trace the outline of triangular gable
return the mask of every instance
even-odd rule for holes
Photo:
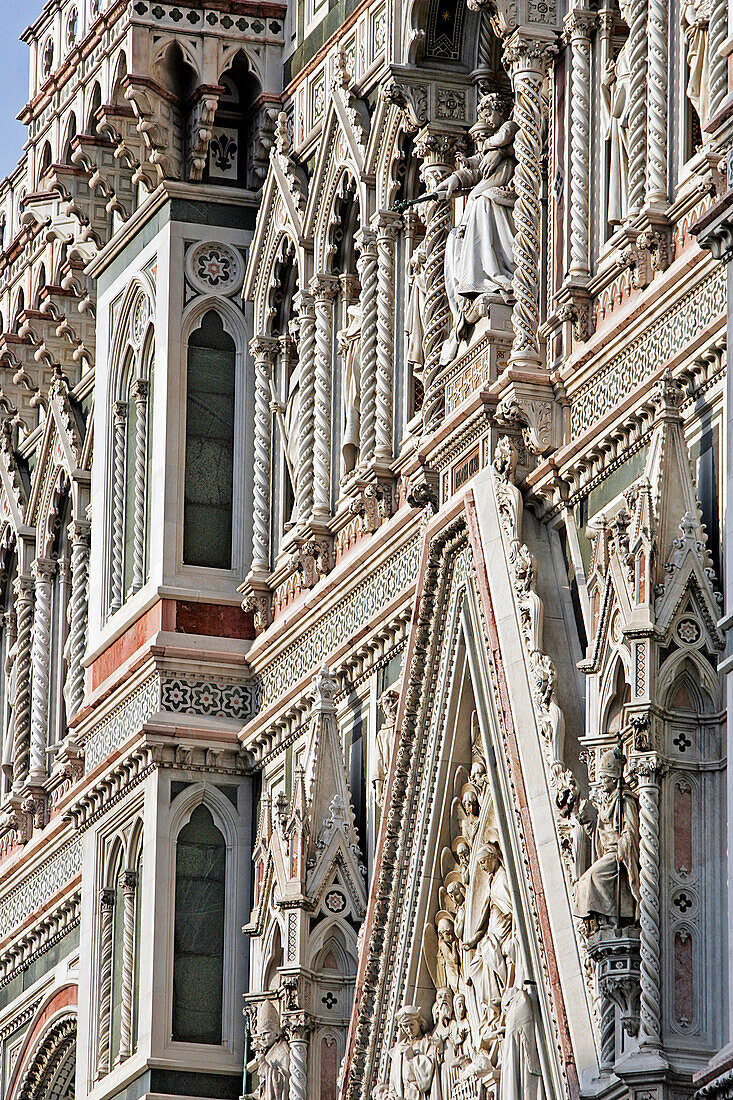
[[[499,836],[514,897],[522,963],[536,989],[537,1037],[546,1095],[578,1094],[578,1070],[592,1077],[599,1070],[589,997],[574,928],[566,874],[554,814],[554,793],[550,784],[526,644],[515,599],[492,473],[480,474],[465,497],[427,527],[396,725],[398,733],[391,764],[364,930],[364,950],[357,979],[357,998],[350,1027],[344,1097],[364,1100],[386,1080],[397,1035],[397,1015],[404,1004],[418,1004],[427,1020],[430,1012],[423,961],[428,926],[442,915],[429,909],[435,906],[433,869],[440,840],[439,812],[447,806],[446,785],[454,783],[457,766],[470,766],[471,760],[450,757],[450,723],[457,712],[456,686],[462,676],[470,675]],[[451,875],[450,852],[439,872]]]

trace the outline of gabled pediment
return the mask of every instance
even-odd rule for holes
[[[363,989],[352,1024],[345,1097],[354,1100],[387,1083],[401,1056],[401,1022],[406,1012],[420,1017],[425,1051],[442,1050],[435,1063],[443,1094],[481,1095],[485,1080],[498,1081],[513,1038],[510,1005],[523,1003],[539,1093],[560,1097],[568,1087],[565,1067],[576,1064],[583,1074],[595,1075],[598,1066],[588,992],[577,944],[554,812],[554,793],[546,753],[544,722],[551,694],[539,695],[534,650],[530,654],[510,563],[518,560],[516,541],[506,540],[491,471],[479,476],[448,524],[442,516],[427,527],[396,722],[396,733],[371,886],[357,988]],[[465,1048],[466,1058],[456,1061],[447,1040],[448,1030]],[[529,1004],[527,981],[536,992]]]

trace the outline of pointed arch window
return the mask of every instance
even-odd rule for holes
[[[220,1045],[222,1038],[224,938],[226,874],[226,842],[207,807],[201,803],[193,812],[188,822],[179,832],[176,844],[172,1035],[175,1041]]]
[[[188,343],[186,396],[186,431],[183,528],[183,564],[229,570],[232,566],[233,528],[235,404],[236,374],[236,347],[233,338],[226,332],[220,315],[213,308],[205,314],[198,329],[191,334]]]
[[[112,547],[110,563],[110,612],[114,613],[147,582],[149,571],[149,516],[152,433],[152,419],[150,415],[154,377],[154,339],[151,325],[146,329],[149,307],[147,299],[141,298],[131,312],[128,338],[123,344],[122,366],[117,400],[113,401],[110,479],[112,506]]]

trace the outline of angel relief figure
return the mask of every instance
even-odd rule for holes
[[[454,781],[454,790],[455,794],[451,809],[451,823],[454,834],[459,834],[472,846],[479,824],[479,802],[478,789],[469,779],[468,774],[465,768],[459,766]]]

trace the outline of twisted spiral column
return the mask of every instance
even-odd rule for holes
[[[590,69],[591,35],[595,20],[595,14],[575,11],[565,17],[565,34],[570,44],[571,60],[571,89],[570,110],[571,114],[570,187],[570,262],[569,271],[572,277],[588,278],[589,270],[590,131]]]
[[[646,180],[646,202],[650,205],[666,205],[668,196],[667,179],[667,105],[669,90],[668,67],[668,0],[649,0],[648,15],[647,54],[648,80],[648,130]]]
[[[640,843],[640,953],[641,963],[640,1042],[642,1046],[656,1048],[661,1045],[661,950],[659,810],[660,792],[660,764],[653,758],[638,763],[635,770],[638,778]]]
[[[425,270],[426,291],[424,325],[424,362],[423,373],[424,395],[422,409],[422,435],[426,436],[435,430],[442,420],[444,413],[444,392],[439,380],[441,350],[450,329],[450,311],[445,288],[445,251],[451,224],[451,205],[443,200],[427,204],[424,246],[426,255]],[[459,145],[455,137],[433,133],[427,128],[418,135],[415,148],[416,154],[422,158],[421,177],[428,190],[432,191],[451,171]]]
[[[313,296],[301,290],[296,297],[295,306],[298,313],[300,377],[298,429],[298,467],[296,475],[297,517],[302,522],[307,522],[311,515],[313,507],[314,459],[315,374],[315,306]]]
[[[615,1062],[615,1007],[613,1001],[608,997],[604,996],[602,1000],[600,1032],[601,1044],[601,1069],[612,1070]]]
[[[32,662],[31,709],[30,780],[40,782],[46,777],[46,754],[49,712],[49,677],[51,652],[50,637],[53,582],[56,565],[51,559],[36,559],[31,567],[35,583],[35,611],[33,622],[31,658]]]
[[[727,74],[728,59],[720,51],[728,32],[728,6],[726,0],[713,0],[710,13],[709,26],[709,92],[710,114],[712,118],[720,109],[727,92],[728,81]]]
[[[253,539],[252,572],[268,573],[270,568],[270,500],[272,425],[270,380],[278,342],[274,337],[257,336],[250,343],[250,353],[254,361],[255,372],[254,445]]]
[[[119,1061],[125,1060],[132,1052],[133,980],[134,974],[135,922],[136,898],[138,876],[136,871],[127,870],[122,873],[121,882],[123,893],[123,929],[120,1042]]]
[[[85,521],[73,521],[69,526],[68,531],[71,547],[71,594],[67,609],[69,629],[68,652],[68,666],[65,684],[65,696],[67,715],[70,717],[80,709],[84,699],[84,678],[83,659],[86,647],[88,611],[88,576],[90,545],[90,524]]]
[[[17,793],[28,777],[30,754],[31,692],[31,653],[33,617],[34,583],[32,577],[25,575],[17,578],[14,583],[16,602],[15,606],[17,626],[16,659],[16,687],[13,723],[14,733],[13,788]]]
[[[99,1006],[99,1028],[97,1050],[97,1079],[101,1078],[110,1071],[110,1038],[111,1016],[113,940],[115,893],[113,889],[105,888],[100,891],[100,983]]]
[[[628,119],[629,163],[628,196],[628,217],[635,217],[643,207],[645,195],[647,137],[646,91],[647,87],[647,0],[630,0],[628,55],[630,74]]]
[[[331,500],[331,421],[333,314],[333,303],[337,290],[338,282],[335,276],[318,275],[310,282],[315,301],[315,407],[314,430],[314,492],[313,519],[324,521],[330,516]]]
[[[387,211],[377,213],[373,223],[377,231],[378,274],[377,310],[378,314],[377,349],[376,412],[376,459],[387,462],[391,461],[393,453],[393,398],[394,350],[395,276],[395,259],[396,241],[401,222],[400,215]]]
[[[290,1069],[289,1100],[306,1100],[307,1094],[307,1067],[308,1039],[299,1030],[291,1030],[291,1036],[289,1040],[290,1056]]]
[[[368,465],[374,457],[376,442],[376,394],[378,302],[377,277],[377,253],[376,232],[367,228],[362,228],[357,237],[357,246],[360,251],[357,267],[361,286],[360,301],[361,311],[360,366],[360,433],[359,448],[361,465]]]
[[[541,167],[543,106],[542,89],[551,57],[550,47],[544,42],[515,38],[505,47],[504,58],[510,67],[514,92],[514,118],[519,128],[515,140],[516,171],[514,179],[517,198],[514,208],[515,233],[513,249],[515,268],[513,283],[515,302],[512,315],[514,337],[510,360],[511,365],[533,368],[541,366],[538,341],[540,290]]]
[[[135,478],[132,588],[135,593],[143,586],[145,579],[145,552],[148,449],[148,408],[149,386],[147,379],[138,378],[130,389],[135,405],[136,426],[135,447]]]
[[[5,705],[2,713],[3,725],[3,737],[2,770],[4,775],[12,779],[14,754],[12,709],[14,702],[12,691],[12,677],[15,657],[11,656],[17,637],[17,623],[15,609],[11,607],[2,617],[2,628],[5,635],[5,644],[2,651],[5,655],[4,666],[0,671],[0,675],[4,676],[5,686]]]
[[[126,440],[128,407],[125,401],[115,401],[113,408],[113,521],[112,544],[111,593],[111,607],[112,614],[122,606],[123,598],[122,587],[123,581],[125,489],[125,474]]]

